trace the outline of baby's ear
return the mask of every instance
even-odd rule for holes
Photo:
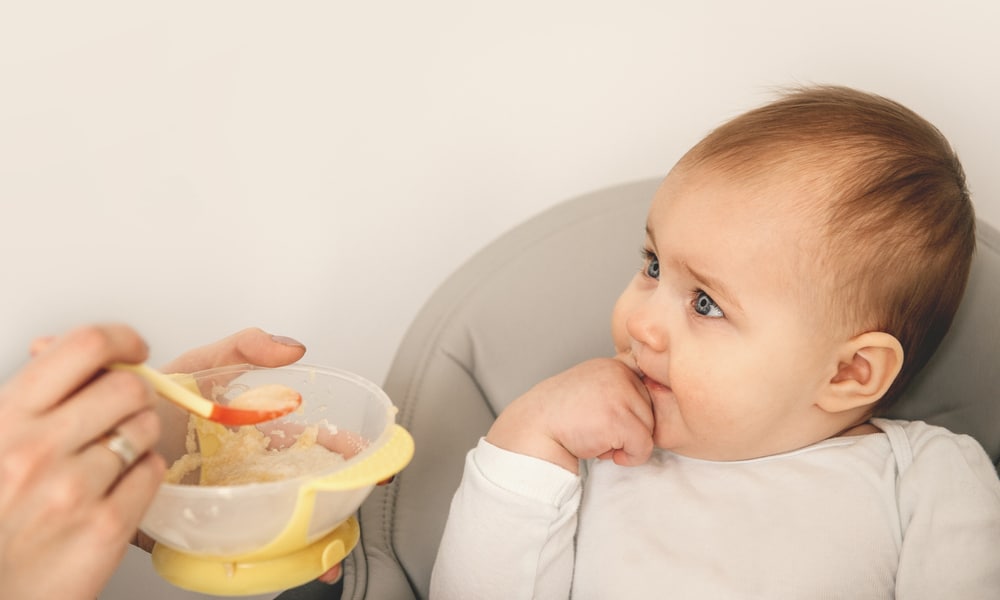
[[[838,364],[836,373],[827,385],[827,392],[818,403],[819,407],[828,412],[835,413],[875,404],[888,390],[898,374],[903,364],[903,349],[898,340],[892,335],[882,332],[867,332],[850,339],[841,346],[837,356]]]

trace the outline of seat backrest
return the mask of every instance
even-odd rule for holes
[[[427,597],[431,570],[453,494],[459,482],[465,456],[507,404],[537,382],[588,358],[611,355],[610,314],[617,296],[639,266],[646,212],[659,180],[647,180],[606,189],[561,203],[510,231],[471,258],[439,287],[413,322],[396,355],[383,387],[399,408],[398,420],[415,437],[416,453],[412,462],[391,485],[377,489],[360,510],[362,541],[346,562],[343,599],[395,600]],[[952,331],[922,376],[917,379],[892,416],[925,420],[976,436],[996,462],[1000,454],[1000,371],[997,358],[1000,344],[1000,237],[995,229],[980,223],[980,239],[969,290]]]

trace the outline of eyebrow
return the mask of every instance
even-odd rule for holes
[[[692,267],[688,262],[678,259],[671,259],[671,263],[679,267],[683,270],[704,287],[712,291],[711,295],[720,297],[725,303],[734,307],[741,313],[745,313],[742,307],[735,297],[721,281],[711,276],[701,272]],[[655,236],[647,224],[646,229],[647,235],[653,243],[654,249],[656,246]]]
[[[736,308],[738,312],[744,313],[744,310],[733,294],[717,279],[697,271],[684,261],[674,261],[691,275],[691,276],[705,287],[711,290],[713,296],[721,296],[723,301]]]

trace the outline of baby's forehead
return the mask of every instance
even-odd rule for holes
[[[687,207],[689,214],[701,210],[731,213],[730,225],[737,229],[742,224],[750,225],[768,221],[772,226],[797,230],[813,239],[823,236],[829,225],[829,219],[839,195],[836,182],[829,172],[788,161],[772,164],[768,168],[731,170],[705,166],[694,168],[675,167],[664,180],[656,195],[650,212],[675,208],[681,219]]]
[[[769,270],[774,279],[771,283],[790,289],[805,285],[813,289],[823,286],[835,261],[845,259],[830,251],[829,194],[827,182],[805,171],[775,171],[744,177],[709,169],[697,169],[685,171],[671,171],[657,192],[650,209],[647,225],[656,241],[672,252],[680,245],[689,248],[696,246],[706,253],[722,247],[724,251],[717,254],[750,270],[762,266],[754,262],[765,261],[778,268]],[[662,237],[672,237],[674,244]]]

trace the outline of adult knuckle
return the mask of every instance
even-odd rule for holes
[[[47,418],[47,422],[45,426],[46,430],[53,432],[64,432],[73,430],[80,427],[80,420],[78,415],[70,411],[53,411]],[[45,434],[40,432],[38,442],[42,443],[42,438]]]
[[[101,503],[94,506],[90,519],[91,529],[92,534],[101,545],[108,544],[116,544],[131,537],[133,528],[125,519],[123,515],[111,503]]]
[[[137,409],[151,405],[153,397],[150,387],[142,378],[135,374],[127,372],[117,371],[112,371],[105,375],[106,381],[112,392],[121,397],[129,399]]]
[[[105,326],[94,324],[90,324],[75,329],[68,334],[67,333],[66,344],[73,347],[76,351],[90,355],[99,355],[103,356],[109,354],[113,343],[112,335]]]
[[[241,330],[232,336],[233,344],[233,350],[238,360],[248,361],[254,353],[255,348],[259,347],[260,341],[265,334],[262,329],[255,327],[249,327]]]
[[[66,334],[65,343],[75,351],[85,355],[97,357],[101,363],[113,360],[119,360],[124,356],[132,357],[128,360],[142,360],[148,353],[148,348],[145,342],[138,333],[127,325],[119,324],[89,324],[77,328]]]
[[[24,487],[28,481],[48,468],[54,449],[42,439],[32,439],[24,437],[18,442],[10,445],[0,456],[0,486],[5,490],[19,489]]]
[[[34,472],[37,467],[37,461],[21,452],[9,452],[0,457],[0,488],[3,488],[5,493],[23,488],[30,477]]]
[[[79,507],[83,504],[87,497],[89,486],[87,479],[83,474],[75,474],[69,473],[52,483],[50,492],[46,497],[51,511],[56,514],[63,514]]]

